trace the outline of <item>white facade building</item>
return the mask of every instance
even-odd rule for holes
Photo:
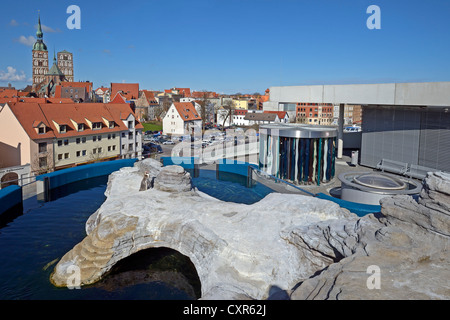
[[[202,120],[193,103],[189,102],[174,102],[169,109],[163,119],[163,133],[170,135],[178,135],[191,134],[194,130],[201,129],[202,124]]]

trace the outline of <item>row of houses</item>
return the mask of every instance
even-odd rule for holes
[[[2,168],[27,165],[31,165],[31,171],[36,174],[57,170],[93,162],[127,158],[140,157],[142,150],[142,136],[143,126],[137,119],[129,104],[77,103],[52,103],[9,102],[0,104],[0,160]]]
[[[191,134],[201,129],[202,123],[201,110],[199,110],[200,105],[195,101],[189,102],[173,102],[163,119],[163,134],[176,135]],[[217,124],[222,125],[226,127],[234,125],[239,126],[248,126],[273,123],[289,123],[289,116],[287,112],[283,112],[269,111],[265,112],[258,110],[232,109],[227,110],[227,109],[222,108],[217,111]]]

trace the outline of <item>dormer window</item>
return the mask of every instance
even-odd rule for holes
[[[94,130],[98,130],[102,128],[102,126],[101,122],[93,122],[92,125],[92,129]]]
[[[128,121],[128,128],[130,129],[134,128],[134,121]]]
[[[41,126],[43,127],[39,127],[38,130],[38,134],[45,134],[46,133],[46,129],[45,126]]]
[[[60,133],[66,133],[67,131],[67,126],[65,125],[60,125]]]
[[[109,123],[109,127],[110,129],[114,129],[115,125],[114,121],[110,121]]]
[[[82,123],[78,124],[78,131],[84,131],[84,125],[85,124]]]

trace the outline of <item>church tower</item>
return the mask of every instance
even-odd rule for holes
[[[38,28],[36,34],[37,40],[33,46],[32,53],[32,65],[33,83],[33,87],[35,87],[41,83],[45,80],[45,75],[49,72],[48,58],[48,54],[47,47],[43,41],[43,34],[40,19],[40,15],[39,17],[38,24]]]
[[[58,52],[57,55],[57,64],[60,70],[62,71],[69,82],[73,82],[74,80],[73,67],[73,54],[65,50],[64,51]]]

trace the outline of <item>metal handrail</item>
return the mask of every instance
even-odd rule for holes
[[[254,165],[250,165],[249,167],[258,174],[258,172],[261,176],[266,177],[268,177],[278,182],[284,183],[285,184],[311,196],[315,197],[316,195],[297,186],[293,184],[274,176],[265,172],[258,168]]]

